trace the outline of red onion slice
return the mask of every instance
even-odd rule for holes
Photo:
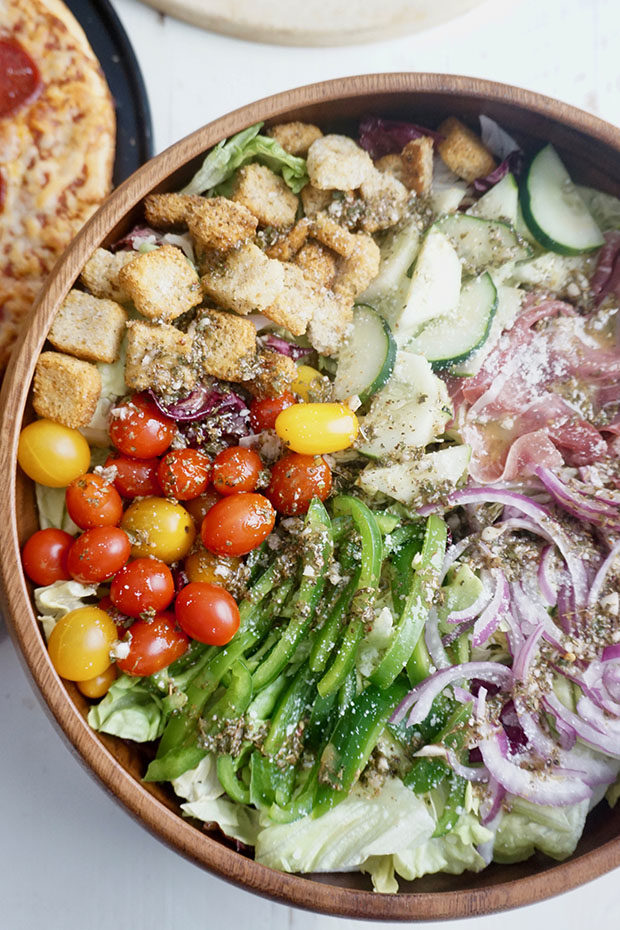
[[[555,694],[551,693],[543,698],[543,702],[547,709],[555,716],[557,720],[572,728],[583,742],[595,749],[613,758],[620,759],[620,737],[613,734],[603,734],[584,720],[577,714],[565,707],[559,700]]]
[[[542,553],[537,575],[540,591],[544,599],[549,606],[555,606],[557,602],[557,590],[554,586],[552,578],[553,572],[553,546],[547,546]]]
[[[502,617],[507,613],[510,604],[508,583],[503,573],[500,569],[496,573],[496,588],[490,603],[482,612],[474,624],[472,642],[473,647],[482,646],[496,630]]]
[[[598,571],[593,581],[587,601],[587,606],[592,609],[598,602],[608,574],[612,567],[616,559],[620,557],[620,539],[614,545]]]
[[[449,668],[452,664],[445,650],[439,629],[439,621],[436,609],[430,609],[425,625],[424,632],[425,642],[434,665],[439,669]]]
[[[533,470],[559,505],[570,514],[578,519],[583,520],[615,530],[620,530],[620,516],[618,508],[594,501],[578,489],[570,487],[559,479],[552,471],[539,465]]]
[[[446,618],[446,622],[450,624],[458,624],[467,622],[471,620],[475,620],[490,603],[492,599],[492,594],[485,588],[474,602],[468,607],[461,610],[451,612]]]

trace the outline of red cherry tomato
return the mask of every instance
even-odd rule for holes
[[[36,531],[25,544],[22,551],[22,558],[24,570],[30,579],[40,586],[46,586],[60,580],[70,580],[71,576],[67,563],[68,553],[75,540],[70,534],[59,529],[50,528]]]
[[[274,429],[277,416],[286,408],[293,405],[297,402],[293,393],[289,391],[286,391],[276,397],[271,397],[260,400],[256,399],[251,403],[250,410],[250,421],[253,432],[257,433],[267,429]]]
[[[131,617],[138,617],[145,611],[152,610],[161,611],[168,607],[174,596],[175,591],[172,573],[166,564],[157,559],[147,558],[138,558],[120,569],[112,581],[110,592],[111,602],[123,613]]]
[[[157,474],[160,460],[156,458],[146,459],[134,459],[127,457],[110,455],[105,463],[105,467],[114,466],[116,470],[116,475],[114,479],[114,486],[122,497],[130,499],[140,496],[158,496],[162,493]]]
[[[133,618],[121,612],[112,602],[111,598],[107,595],[99,600],[98,605],[99,609],[104,610],[111,618],[115,624],[118,630],[118,638],[122,639],[127,631],[134,622]]]
[[[137,676],[149,676],[168,666],[186,652],[189,644],[188,636],[176,627],[174,617],[170,612],[158,613],[150,621],[138,620],[131,626],[128,638],[129,644],[129,653],[126,658],[117,660],[117,667],[127,674]]]
[[[269,487],[265,493],[279,514],[296,515],[306,513],[313,496],[325,501],[331,490],[332,484],[331,469],[321,456],[312,456],[293,453],[285,456],[273,465]]]
[[[238,446],[224,449],[216,456],[213,466],[213,486],[221,495],[229,495],[244,492],[251,492],[256,488],[263,466],[260,458],[255,451]]]
[[[272,530],[275,522],[275,512],[270,502],[263,495],[252,493],[244,493],[231,495],[223,498],[211,508],[204,518],[201,529],[201,536],[206,549],[218,555],[237,556],[246,554],[262,543]]]
[[[166,454],[159,464],[158,473],[159,482],[165,495],[182,501],[194,499],[203,493],[209,484],[211,473],[211,463],[209,457],[204,453],[195,449],[187,448],[173,451]]]
[[[163,454],[169,447],[176,433],[174,421],[162,414],[149,396],[145,393],[136,395],[130,400],[112,409],[109,430],[112,444],[124,454],[134,458],[147,459]]]
[[[131,548],[130,542],[125,532],[118,527],[96,527],[86,531],[73,542],[68,555],[68,568],[72,578],[86,584],[102,582],[116,574],[129,559]]]
[[[178,595],[175,604],[175,615],[179,625],[192,638],[206,644],[221,646],[229,642],[237,631],[240,621],[239,609],[233,597],[220,585],[209,583],[193,582],[185,586]]]
[[[184,502],[184,507],[190,514],[196,526],[200,527],[206,514],[216,502],[220,500],[220,496],[213,488],[209,488],[205,493],[190,501]]]
[[[98,474],[88,473],[73,480],[66,490],[66,503],[68,514],[80,528],[87,529],[99,526],[115,526],[120,522],[123,510],[121,497],[115,487]]]

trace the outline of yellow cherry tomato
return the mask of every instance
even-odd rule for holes
[[[322,374],[316,369],[307,365],[299,365],[297,368],[297,376],[291,387],[292,391],[298,395],[307,403],[310,401],[310,394],[320,388],[322,380]]]
[[[18,445],[18,462],[24,472],[37,483],[50,487],[65,487],[76,478],[88,471],[90,464],[90,449],[87,441],[79,431],[45,419],[40,419],[29,424],[21,432]]]
[[[184,560],[184,570],[190,582],[198,582],[216,584],[225,586],[227,582],[240,565],[240,560],[235,557],[218,556],[203,548],[189,554]]]
[[[317,455],[331,453],[348,448],[354,441],[358,432],[358,422],[355,413],[344,404],[330,403],[309,403],[294,405],[282,411],[276,419],[275,428],[277,435],[295,452],[308,455]]]
[[[131,552],[134,558],[151,556],[169,564],[186,556],[193,544],[196,532],[194,523],[189,513],[180,505],[164,498],[150,497],[135,502],[127,508],[121,522],[121,527],[128,535],[132,544]]]
[[[102,697],[107,693],[117,676],[117,668],[115,664],[111,664],[106,670],[99,675],[87,680],[77,682],[77,688],[86,697],[92,699],[97,699]]]
[[[60,619],[52,630],[48,644],[49,655],[56,671],[63,678],[73,681],[87,681],[104,673],[111,663],[109,653],[111,647],[118,637],[117,627],[105,610],[92,606],[87,606],[70,612]]]

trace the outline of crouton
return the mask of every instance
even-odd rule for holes
[[[83,268],[80,279],[90,293],[99,298],[110,299],[124,304],[130,299],[118,282],[118,273],[127,263],[135,259],[138,254],[134,251],[121,251],[114,253],[98,247]]]
[[[315,289],[310,281],[297,266],[291,263],[281,263],[284,277],[284,286],[274,302],[262,310],[263,315],[296,336],[303,335],[307,328],[308,323],[313,314],[316,300]]]
[[[171,245],[164,245],[157,249],[141,254],[121,269],[118,274],[119,284],[128,294],[139,313],[151,320],[169,322],[201,302],[202,296],[199,277],[181,250]]]
[[[254,163],[240,168],[236,176],[232,196],[233,201],[242,204],[256,216],[261,225],[279,227],[292,225],[295,221],[299,202],[297,197],[282,178],[265,166]]]
[[[139,321],[130,321],[127,325],[127,347],[125,367],[125,382],[130,390],[139,391],[151,388],[164,395],[186,395],[194,387],[197,377],[192,361],[193,340],[191,335],[184,333],[175,327],[167,324],[155,324]]]
[[[193,206],[188,214],[187,221],[190,234],[198,247],[206,250],[229,251],[250,238],[255,234],[258,223],[256,216],[240,203],[236,203],[224,197],[199,198],[200,204]]]
[[[306,277],[310,279],[320,287],[330,288],[336,273],[336,262],[334,254],[328,249],[316,240],[308,240],[294,258],[294,264],[301,268]]]
[[[312,124],[295,121],[275,125],[267,129],[267,134],[278,142],[284,150],[296,156],[306,156],[311,144],[323,135],[320,129]]]
[[[255,374],[257,368],[256,349],[256,329],[251,321],[227,312],[216,310],[206,310],[199,313],[191,327],[194,337],[194,352],[197,363],[205,374],[225,380],[238,382],[247,380]]]
[[[378,246],[370,236],[360,233],[354,236],[355,242],[355,249],[339,265],[338,272],[333,287],[333,291],[336,296],[353,301],[364,292],[378,273],[380,261],[380,250]]]
[[[327,293],[319,293],[317,298],[313,315],[308,326],[307,335],[313,347],[320,353],[324,355],[331,355],[337,352],[348,333],[353,317],[353,305],[351,301],[335,297]]]
[[[326,213],[321,212],[314,217],[311,227],[311,234],[323,244],[334,251],[341,256],[346,257],[350,256],[356,248],[356,239],[354,235]]]
[[[370,156],[349,137],[340,135],[327,135],[314,141],[309,149],[307,157],[307,170],[312,185],[321,190],[335,189],[345,191],[358,189],[374,169]]]
[[[205,294],[225,309],[230,309],[244,315],[257,311],[261,312],[272,304],[284,287],[284,273],[282,263],[268,258],[254,243],[246,243],[227,255],[224,260],[210,269],[202,278],[202,286]]]
[[[327,191],[319,190],[311,184],[306,184],[302,189],[300,194],[304,211],[306,217],[312,217],[324,210],[329,206],[333,198],[333,191]]]
[[[402,174],[402,182],[410,190],[414,190],[417,195],[424,195],[430,191],[433,175],[433,156],[434,150],[433,141],[429,136],[410,140],[401,152]]]
[[[493,156],[474,132],[454,117],[450,117],[440,125],[439,132],[445,137],[438,145],[439,154],[448,167],[456,174],[469,183],[473,182],[476,178],[489,174],[496,166]]]
[[[71,290],[64,300],[53,322],[48,335],[49,340],[55,348],[70,355],[89,361],[114,362],[118,357],[127,319],[126,311],[117,303],[111,300],[97,298],[78,290]]]
[[[282,261],[290,261],[297,253],[303,245],[307,238],[309,233],[309,223],[307,218],[303,218],[265,250],[267,255],[273,259],[278,259]]]
[[[149,194],[145,199],[144,205],[146,222],[155,227],[181,227],[187,225],[187,217],[193,206],[199,207],[206,200],[202,196],[174,193],[165,193],[161,194]]]
[[[251,394],[259,399],[270,397],[276,397],[284,392],[290,390],[297,377],[297,367],[291,358],[273,350],[263,348],[258,355],[260,370],[255,377],[244,385],[249,390]]]
[[[46,351],[41,354],[36,364],[33,387],[33,405],[36,412],[40,417],[48,419],[74,429],[86,426],[93,417],[101,392],[101,376],[96,366],[90,363],[59,352]]]
[[[384,156],[383,156],[375,162],[375,166],[381,173],[390,175],[403,183],[403,163],[400,154],[389,154]]]
[[[360,224],[363,230],[369,233],[389,228],[397,223],[402,217],[409,195],[406,187],[398,180],[392,176],[375,170],[361,185],[360,192],[364,202],[364,211],[361,217]]]

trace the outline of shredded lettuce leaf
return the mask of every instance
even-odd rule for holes
[[[614,229],[620,229],[620,200],[614,196],[585,186],[577,186],[577,190],[585,202],[588,209],[599,227],[603,232]]]
[[[588,799],[573,806],[553,807],[532,804],[524,799],[511,797],[511,810],[503,813],[496,834],[493,853],[494,860],[503,863],[511,863],[525,860],[539,850],[554,859],[561,860],[571,855],[574,851],[581,836],[589,806]]]
[[[54,488],[35,484],[36,501],[39,518],[39,525],[41,529],[54,528],[61,529],[71,534],[81,532],[76,524],[72,521],[67,512],[65,502],[65,488]]]
[[[59,619],[74,610],[86,606],[85,601],[89,598],[96,596],[97,592],[97,585],[85,585],[74,580],[64,581],[60,580],[46,586],[36,588],[34,592],[34,598],[46,640],[48,640],[52,630]]]
[[[99,448],[106,448],[110,446],[109,425],[109,414],[116,401],[127,393],[124,375],[125,365],[126,344],[123,340],[118,361],[111,363],[98,363],[97,367],[101,375],[102,390],[94,413],[88,425],[80,430],[91,446],[94,458]]]
[[[106,695],[100,703],[91,707],[88,716],[88,722],[94,730],[138,742],[147,742],[158,738],[163,731],[166,717],[159,697],[145,685],[144,679],[122,675],[112,684]]]
[[[486,863],[476,847],[493,839],[493,833],[479,822],[478,818],[471,813],[463,813],[453,828],[443,837],[430,838],[423,844],[413,844],[393,855],[393,865],[396,873],[409,881],[429,873],[444,872],[452,874],[460,874],[466,870],[477,872],[484,868]]]

